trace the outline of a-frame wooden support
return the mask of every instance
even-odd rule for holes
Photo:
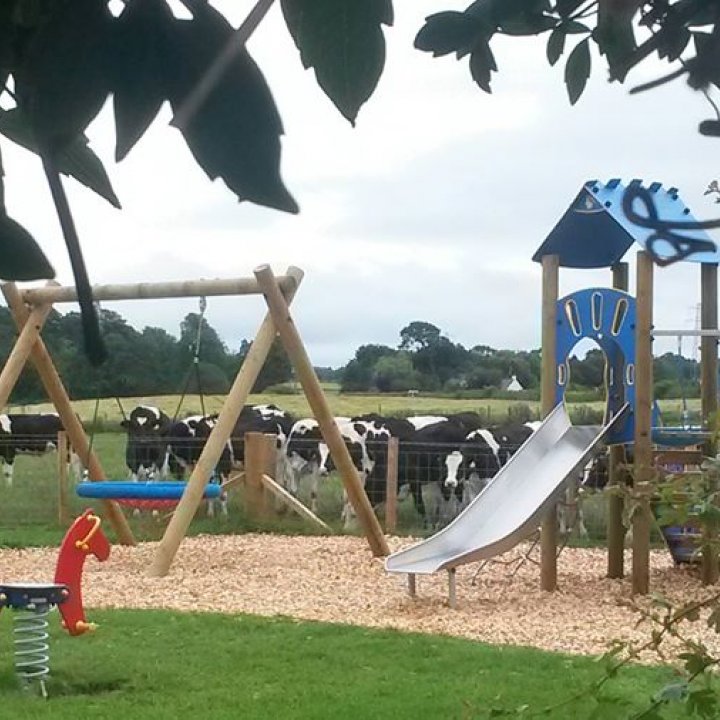
[[[91,449],[86,433],[74,411],[69,397],[40,334],[44,321],[51,309],[51,303],[42,303],[29,310],[15,283],[5,283],[1,288],[20,333],[15,345],[0,375],[0,408],[5,406],[28,357],[34,366],[50,399],[56,408],[72,446],[87,468],[89,480],[98,481],[107,479],[99,461]],[[104,513],[113,528],[120,543],[127,545],[135,545],[134,536],[119,506],[113,501],[105,500],[103,504]]]
[[[263,265],[255,270],[255,278],[224,280],[94,286],[93,294],[95,301],[198,296],[264,294],[269,310],[241,367],[177,507],[159,544],[149,571],[150,576],[166,575],[202,499],[205,486],[224,448],[275,339],[278,334],[292,363],[336,465],[340,472],[345,489],[374,555],[387,555],[389,550],[384,536],[333,416],[288,308],[303,277],[301,269],[290,267],[285,276],[275,277],[269,266]],[[1,288],[21,333],[0,376],[0,407],[4,406],[28,357],[37,369],[48,394],[59,414],[71,443],[88,468],[90,480],[106,480],[101,464],[90,449],[88,440],[40,335],[41,328],[54,302],[72,302],[77,300],[76,288],[53,285],[20,291],[13,283],[6,283]],[[104,501],[104,510],[122,543],[133,544],[135,540],[116,502]]]
[[[387,555],[389,551],[382,529],[373,511],[346,446],[339,431],[293,321],[288,307],[303,277],[302,271],[295,267],[288,268],[287,275],[295,280],[295,286],[283,293],[270,267],[265,264],[256,269],[254,274],[269,308],[225,401],[212,431],[189,479],[185,491],[159,544],[149,571],[150,576],[162,576],[166,575],[202,499],[204,488],[212,471],[219,459],[245,402],[266,359],[277,333],[295,369],[334,461],[340,472],[347,493],[375,556]]]

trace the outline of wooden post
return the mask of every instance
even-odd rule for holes
[[[701,341],[701,406],[703,427],[709,427],[714,434],[704,447],[704,452],[709,456],[715,456],[716,446],[714,435],[718,428],[718,337],[702,336]],[[703,330],[718,330],[718,264],[704,263],[701,266],[701,324]],[[702,582],[706,585],[717,583],[718,577],[717,527],[706,527],[704,533],[704,543],[702,553]]]
[[[159,544],[148,572],[150,576],[159,577],[166,575],[199,505],[202,501],[205,487],[233,431],[236,421],[266,359],[277,333],[271,313],[267,313],[226,398],[215,425],[207,440],[174,513]],[[295,280],[295,288],[288,292],[287,302],[291,301],[303,276],[302,271],[296,268],[289,268],[288,273]]]
[[[63,528],[70,524],[70,513],[68,499],[68,449],[67,435],[65,431],[59,431],[57,442],[57,462],[58,484],[58,522]]]
[[[30,355],[35,344],[40,336],[40,332],[51,309],[50,305],[43,305],[33,309],[30,313],[0,373],[0,408],[4,408],[7,404],[10,396]]]
[[[633,515],[633,561],[632,590],[633,594],[647,594],[649,590],[649,558],[650,544],[651,510],[650,502],[654,487],[652,482],[635,482],[635,491],[637,508]]]
[[[639,503],[633,516],[632,594],[647,594],[649,590],[649,555],[650,513],[649,496],[651,489],[650,481],[653,473],[652,432],[653,360],[652,349],[653,287],[653,264],[650,255],[643,250],[637,253],[637,269],[636,360],[635,375],[636,395],[634,451],[634,481]]]
[[[408,594],[413,598],[417,598],[417,590],[416,573],[409,573],[407,578],[408,580]]]
[[[607,536],[608,545],[607,578],[624,578],[624,545],[626,530],[623,522],[624,500],[621,495],[611,494],[608,500]],[[627,473],[623,466],[625,459],[623,446],[616,445],[609,448],[609,460],[608,465],[609,485],[617,487],[625,485],[627,480]],[[628,262],[619,262],[612,267],[612,278],[613,288],[624,291],[629,289],[629,277]]]
[[[338,429],[327,401],[280,289],[269,266],[264,265],[257,268],[254,273],[262,290],[286,352],[297,373],[309,404],[318,423],[336,466],[340,473],[348,496],[374,555],[381,556],[389,554],[389,549],[380,525],[359,479],[357,472],[344,441]]]
[[[547,255],[542,257],[542,344],[541,407],[543,419],[551,412],[555,404],[556,382],[556,361],[557,327],[556,307],[559,293],[559,255]],[[557,590],[557,511],[554,504],[543,519],[541,535],[541,588],[546,591]]]
[[[269,515],[269,508],[262,476],[267,473],[273,458],[276,440],[276,436],[257,432],[247,432],[245,436],[245,463],[245,470],[244,501],[248,518],[255,520],[267,520]]]
[[[386,493],[385,522],[385,529],[386,533],[391,534],[396,532],[397,524],[398,479],[399,459],[399,440],[396,436],[388,439],[387,458]]]
[[[71,445],[87,468],[89,479],[93,481],[107,480],[103,469],[94,453],[90,450],[89,442],[81,423],[74,411],[70,400],[54,365],[51,357],[42,339],[38,337],[31,353],[30,359],[38,373],[48,395],[59,415]],[[116,502],[103,499],[102,504],[104,513],[114,529],[119,543],[127,545],[135,545],[135,540],[125,517]],[[31,314],[23,302],[18,289],[14,283],[4,283],[1,288],[18,327],[21,331]]]
[[[456,609],[457,605],[456,584],[456,568],[452,568],[448,569],[448,604],[451,609]]]

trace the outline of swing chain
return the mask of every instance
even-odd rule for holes
[[[199,301],[199,316],[195,340],[193,344],[189,346],[193,351],[192,365],[191,369],[186,378],[182,392],[173,416],[173,422],[175,422],[180,412],[192,378],[194,374],[198,387],[202,415],[206,415],[205,403],[201,384],[199,364],[200,360],[199,358],[204,320],[204,316],[207,308],[207,300],[205,296],[200,296]]]
[[[196,366],[199,362],[199,356],[204,318],[207,307],[207,301],[205,296],[201,296],[199,300],[199,307],[200,313],[197,328],[197,332],[194,347],[193,362]]]

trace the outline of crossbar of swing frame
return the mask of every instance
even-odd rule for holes
[[[242,278],[162,282],[94,285],[92,289],[93,299],[98,302],[143,299],[166,299],[182,297],[190,297],[244,295],[262,294],[257,279],[250,277]],[[78,298],[76,287],[72,286],[47,285],[35,288],[26,288],[21,290],[21,297],[26,304],[35,305],[46,303],[55,303],[76,302]],[[293,284],[292,278],[287,275],[277,276],[277,281],[283,291],[287,291]]]
[[[653,330],[651,335],[659,337],[713,337],[720,338],[720,329],[698,329],[696,330]]]

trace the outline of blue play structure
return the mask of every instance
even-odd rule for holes
[[[720,249],[704,229],[692,226],[698,223],[679,197],[677,188],[664,189],[660,183],[654,182],[645,187],[639,179],[623,185],[617,178],[604,183],[594,180],[586,182],[574,200],[533,256],[534,261],[541,262],[544,256],[553,255],[558,257],[560,267],[583,268],[610,268],[619,263],[634,244],[647,251],[660,267],[679,261],[720,264]],[[555,404],[562,402],[570,380],[569,357],[575,346],[584,338],[592,339],[604,353],[606,360],[605,381],[607,392],[605,423],[609,422],[625,404],[629,405],[627,415],[607,438],[608,444],[628,444],[634,441],[636,406],[636,299],[625,291],[607,288],[588,288],[569,294],[556,302],[555,389]],[[700,446],[711,434],[701,428],[661,427],[659,409],[654,405],[652,442],[665,447]],[[669,548],[676,562],[689,562],[693,554],[696,532],[691,527],[664,528]]]
[[[638,202],[632,204],[638,214],[647,216],[649,220],[645,226],[631,222],[623,209],[623,199],[627,191],[642,187],[642,181],[636,179],[624,186],[619,179],[613,179],[604,184],[596,180],[587,181],[571,205],[534,255],[533,260],[538,262],[546,255],[559,255],[561,267],[582,268],[609,268],[621,260],[634,243],[664,260],[674,259],[678,255],[677,248],[669,241],[658,237],[658,221],[652,219],[653,212]],[[696,242],[699,247],[716,248],[679,257],[683,261],[720,264],[720,251],[710,236],[702,229],[682,229],[682,225],[697,221],[679,197],[677,188],[663,189],[661,183],[653,182],[646,189],[654,204],[654,214],[672,228],[681,226],[683,238]]]

